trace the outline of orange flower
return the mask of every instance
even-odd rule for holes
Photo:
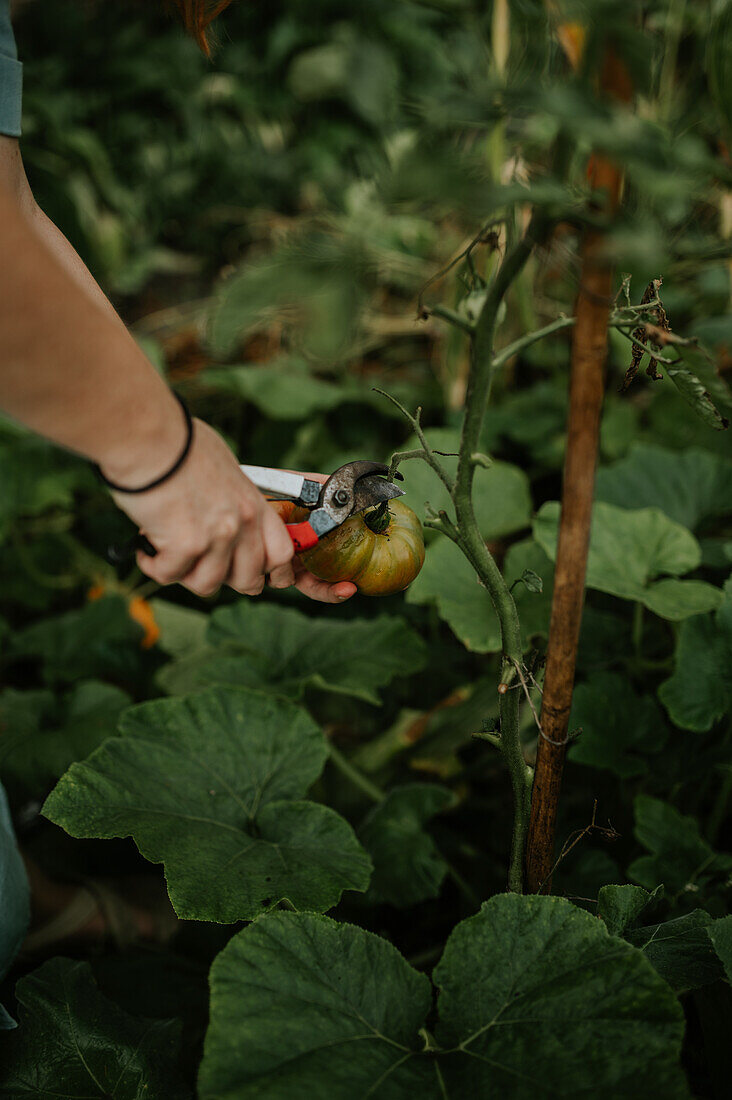
[[[139,595],[131,599],[129,603],[129,613],[131,618],[142,626],[145,632],[141,642],[141,648],[148,649],[155,645],[160,636],[160,629],[155,619],[151,604]]]
[[[142,648],[147,649],[155,645],[160,636],[160,629],[156,621],[150,603],[140,596],[134,596],[128,599],[128,612],[131,619],[139,624],[144,629],[144,634],[140,644]],[[87,591],[87,599],[92,602],[99,599],[107,593],[115,590],[106,588],[103,583],[96,583]]]

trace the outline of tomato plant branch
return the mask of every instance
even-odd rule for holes
[[[426,305],[422,308],[424,314],[438,317],[446,321],[454,327],[472,336],[474,329],[473,324],[457,312],[441,304],[437,303],[432,305]]]
[[[374,387],[375,392],[385,397],[395,405],[410,424],[418,438],[422,448],[422,452],[403,452],[392,457],[391,466],[388,477],[393,478],[398,462],[407,457],[422,457],[431,466],[451,494],[454,484],[454,480],[439,461],[436,454],[429,445],[421,425],[421,407],[417,409],[416,413],[413,417],[400,402],[387,392]],[[395,467],[394,463],[395,459],[398,459]]]
[[[472,565],[489,594],[500,624],[503,654],[499,710],[501,727],[500,748],[511,777],[514,802],[514,814],[508,882],[509,890],[521,892],[523,885],[523,859],[530,805],[530,773],[524,760],[519,729],[519,695],[508,688],[514,681],[523,656],[522,638],[516,605],[508,587],[480,532],[472,501],[472,489],[479,451],[480,434],[494,371],[493,341],[499,308],[508,290],[527,262],[535,247],[546,235],[552,223],[544,214],[535,212],[524,235],[505,256],[495,275],[476,323],[456,479],[452,495],[457,519],[458,544]]]
[[[541,328],[526,334],[505,347],[493,357],[491,366],[493,371],[497,370],[512,358],[527,347],[549,335],[574,325],[576,320],[574,317],[561,317]]]

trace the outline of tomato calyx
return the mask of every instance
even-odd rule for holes
[[[385,533],[389,526],[391,521],[391,515],[388,505],[388,501],[384,501],[375,508],[364,514],[364,523],[374,534],[381,534]]]

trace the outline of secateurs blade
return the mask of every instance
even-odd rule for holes
[[[301,475],[280,469],[247,465],[239,466],[243,473],[261,490],[269,496],[291,501],[309,510],[308,520],[285,525],[297,553],[313,547],[322,537],[335,529],[351,516],[383,502],[403,495],[405,491],[382,476],[388,473],[388,465],[368,460],[355,460],[345,464],[335,471],[324,484]],[[149,556],[156,556],[157,550],[143,534],[139,533],[126,543],[109,547],[108,556],[113,563],[120,563],[133,555],[137,549]],[[401,480],[402,474],[394,475]]]
[[[303,476],[276,469],[244,465],[239,468],[260,489],[270,495],[295,502],[310,511],[309,519],[293,524],[285,524],[297,553],[315,546],[322,537],[335,529],[353,515],[376,505],[404,494],[404,490],[382,476],[388,473],[388,465],[368,460],[355,460],[342,465],[323,484]]]

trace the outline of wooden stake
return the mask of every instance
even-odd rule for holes
[[[565,756],[582,611],[603,392],[609,316],[613,286],[613,270],[603,258],[603,235],[593,230],[586,233],[581,250],[581,272],[572,345],[567,440],[555,576],[539,739],[526,852],[526,888],[533,893],[550,893],[554,857],[558,803]],[[622,183],[622,170],[603,158],[593,157],[588,169],[594,188],[605,193],[605,210],[612,212],[618,205]],[[609,96],[628,101],[632,90],[626,69],[611,51],[607,51],[600,84]]]

